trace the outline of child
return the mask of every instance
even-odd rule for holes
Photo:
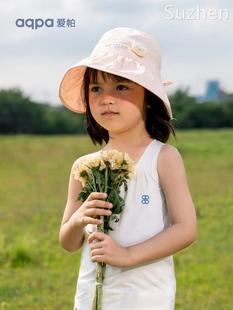
[[[73,170],[78,164],[79,159],[75,161],[71,169],[68,192],[68,198],[61,225],[59,237],[62,246],[72,253],[82,247],[82,253],[74,309],[83,310],[91,310],[95,287],[96,262],[106,263],[102,305],[102,310],[171,310],[175,307],[176,281],[172,254],[176,253],[194,242],[196,235],[196,217],[195,210],[186,180],[185,170],[181,156],[176,148],[166,143],[171,131],[175,137],[174,128],[171,123],[172,117],[171,107],[160,78],[161,57],[158,43],[146,33],[130,28],[121,27],[112,29],[104,34],[89,57],[84,59],[67,71],[60,85],[60,98],[67,108],[78,113],[86,113],[87,131],[94,144],[105,142],[104,150],[113,149],[127,153],[136,163],[134,176],[129,182],[125,205],[119,221],[111,225],[114,230],[106,234],[96,231],[96,227],[100,222],[97,215],[110,215],[112,205],[105,200],[104,193],[92,193],[84,203],[75,201],[82,188],[81,184],[73,178]],[[96,152],[83,156],[92,156]]]

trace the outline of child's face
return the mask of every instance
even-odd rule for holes
[[[98,72],[97,77],[97,83],[90,82],[89,87],[89,103],[91,114],[98,124],[110,132],[118,132],[132,128],[144,122],[144,88],[136,83],[127,80],[122,82],[114,81],[108,78],[104,80],[102,75]],[[113,111],[115,114],[102,114],[108,110]]]

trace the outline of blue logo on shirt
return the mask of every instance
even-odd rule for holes
[[[141,197],[141,203],[144,204],[149,204],[149,197],[150,199],[149,195],[143,194]]]

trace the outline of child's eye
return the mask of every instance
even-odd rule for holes
[[[117,86],[117,90],[121,90],[119,91],[123,90],[127,90],[129,88],[126,86],[121,84]]]
[[[98,92],[100,87],[98,86],[94,86],[90,88],[90,91],[93,92]]]

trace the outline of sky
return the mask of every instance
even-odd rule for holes
[[[169,95],[179,88],[189,89],[190,94],[198,96],[204,94],[207,80],[219,80],[221,88],[226,92],[233,93],[233,80],[232,76],[233,62],[233,1],[227,0],[195,1],[191,0],[181,1],[131,0],[127,1],[123,0],[114,1],[110,0],[9,0],[0,2],[0,89],[18,87],[36,101],[45,102],[54,105],[61,105],[58,94],[60,82],[67,69],[82,59],[88,56],[104,32],[112,28],[124,26],[138,29],[147,32],[160,42],[162,53],[162,79],[172,80],[173,84],[166,88]],[[75,20],[75,27],[57,27],[57,19]],[[40,23],[46,24],[54,27],[35,27],[36,19],[41,19]]]

